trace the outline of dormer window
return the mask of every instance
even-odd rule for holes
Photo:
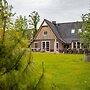
[[[72,29],[71,32],[72,34],[75,33],[75,29]]]
[[[44,30],[43,35],[46,36],[48,32],[46,30],[45,32]]]
[[[82,29],[78,29],[78,32],[82,32]]]

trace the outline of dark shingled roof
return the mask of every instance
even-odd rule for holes
[[[45,21],[55,34],[57,38],[61,40],[65,43],[70,43],[74,40],[78,40],[79,41],[80,40],[80,36],[76,33],[71,33],[71,30],[74,29],[75,29],[75,32],[78,32],[78,29],[82,29],[82,25],[81,22],[76,22],[62,23],[54,24],[49,21],[45,19]]]

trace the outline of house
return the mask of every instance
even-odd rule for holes
[[[70,49],[82,49],[83,47],[83,45],[80,41],[80,36],[76,33],[78,32],[82,32],[82,24],[80,22],[76,22],[62,23],[56,23],[56,21],[53,21],[51,22],[45,19],[44,20],[41,25],[32,43],[32,50],[35,51],[39,51],[54,52],[62,52],[65,48]]]

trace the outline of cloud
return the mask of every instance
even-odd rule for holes
[[[28,16],[33,10],[34,12],[34,10],[39,12],[41,18],[41,22],[44,18],[51,20],[57,20],[59,22],[76,21],[74,20],[78,21],[76,20],[81,20],[81,16],[83,13],[87,13],[88,12],[90,0],[8,0],[10,4],[12,4],[14,6],[14,10],[17,14],[18,15],[24,15]]]

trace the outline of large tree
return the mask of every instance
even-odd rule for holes
[[[10,17],[14,16],[14,14],[12,12],[12,7],[13,9],[12,5],[8,5],[8,4],[7,0],[0,0],[0,28],[2,31],[2,37],[1,35],[2,39],[2,44],[4,42],[5,36],[5,31],[7,27],[7,25],[10,21]]]
[[[81,39],[81,40],[84,44],[87,49],[90,49],[90,13],[86,14],[83,14],[82,17],[83,23],[82,21],[83,27],[82,26],[83,31],[80,33]]]
[[[32,29],[35,37],[36,34],[38,29],[37,28],[38,22],[40,21],[40,17],[38,13],[39,12],[34,11],[28,16],[30,17],[29,22],[30,25],[34,27]]]
[[[31,58],[31,51],[28,47],[28,46],[30,42],[30,41],[26,39],[23,35],[22,31],[19,32],[13,28],[9,29],[9,23],[11,23],[11,21],[10,17],[14,15],[11,10],[12,10],[12,6],[9,6],[7,1],[5,0],[0,0],[0,40],[1,38],[0,43],[0,90],[17,90],[21,88],[24,88],[19,86],[23,83],[20,82],[19,84],[19,81],[23,81],[23,78],[20,76],[24,76],[26,71],[28,70],[28,72],[29,72],[28,68],[30,68]],[[25,23],[23,23],[19,26],[25,26],[25,27],[27,26],[23,24]],[[25,77],[27,81],[27,78],[29,74],[29,73],[27,73],[27,77]],[[27,84],[28,83],[24,84],[27,88]],[[18,28],[19,22],[17,25],[17,29]],[[20,21],[22,19],[21,17]],[[21,27],[20,30],[22,30]],[[24,27],[23,29],[25,29]],[[22,90],[24,89],[21,89]]]

